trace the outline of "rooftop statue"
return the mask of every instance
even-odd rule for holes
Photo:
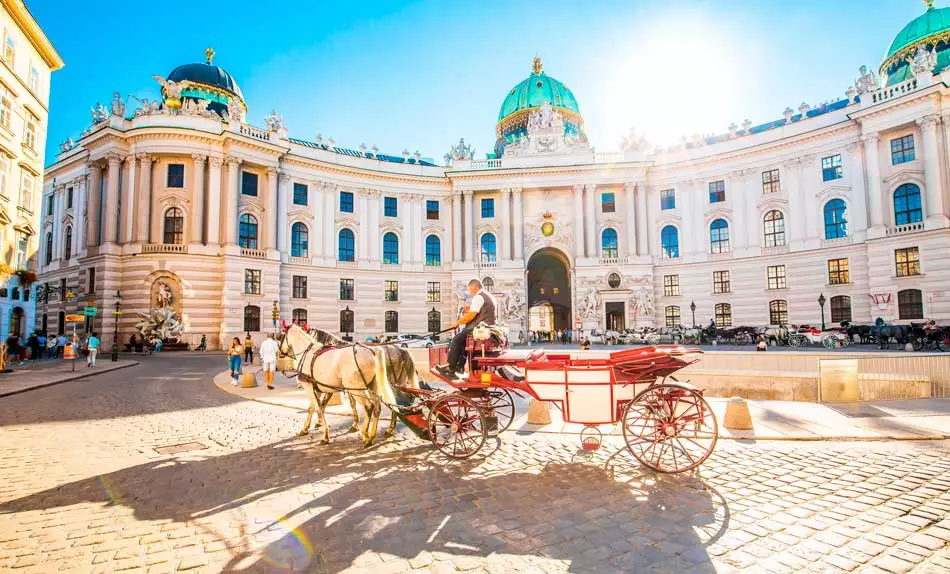
[[[66,152],[72,149],[75,145],[74,140],[70,136],[60,144],[60,152]]]
[[[460,138],[458,144],[450,147],[449,156],[451,160],[469,160],[473,159],[475,151],[473,147],[465,144],[464,138]]]
[[[862,65],[859,69],[860,78],[854,83],[859,95],[875,91],[881,87],[876,76],[866,65]]]
[[[101,102],[97,102],[95,106],[91,110],[92,120],[95,125],[99,123],[107,120],[109,116],[109,112],[105,106]]]
[[[932,74],[937,65],[937,54],[935,49],[929,50],[924,46],[918,46],[911,62],[911,70],[915,78],[922,76],[928,76]]]
[[[111,106],[111,115],[119,117],[124,117],[125,111],[125,104],[123,101],[119,92],[114,92],[112,101]]]

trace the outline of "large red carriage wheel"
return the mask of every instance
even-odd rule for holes
[[[430,438],[437,449],[450,458],[463,459],[470,457],[481,449],[487,438],[486,420],[483,413],[475,402],[459,394],[450,394],[436,400],[431,407],[427,423]]]
[[[485,391],[485,396],[483,400],[482,405],[486,415],[494,415],[497,419],[497,433],[503,432],[509,428],[513,421],[515,413],[515,406],[513,396],[507,389],[498,388],[494,388]]]
[[[698,391],[675,384],[660,384],[646,389],[627,404],[622,415],[623,435],[629,450],[642,464],[660,472],[671,473],[683,472],[697,467],[707,459],[714,449],[718,438],[718,424],[711,407]]]

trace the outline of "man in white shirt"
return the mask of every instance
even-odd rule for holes
[[[267,389],[273,389],[273,381],[277,363],[277,357],[279,348],[274,336],[271,332],[260,346],[258,353],[261,361]]]
[[[481,282],[473,278],[468,284],[469,293],[472,297],[471,302],[462,316],[451,327],[452,329],[462,327],[452,340],[446,365],[437,366],[435,370],[445,378],[463,378],[466,359],[464,351],[467,338],[477,324],[483,322],[487,325],[494,325],[496,318],[495,314],[496,302],[493,296],[482,288]]]

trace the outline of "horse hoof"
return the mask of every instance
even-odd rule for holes
[[[387,438],[390,438],[394,436],[394,430],[390,429],[384,432],[384,436]]]
[[[356,432],[359,430],[357,425],[353,424],[347,431],[347,433],[351,433]]]
[[[306,429],[304,429],[297,433],[297,436],[307,436],[309,433],[310,432]]]
[[[327,445],[330,444],[330,440],[328,439],[322,439],[319,444],[323,445]]]

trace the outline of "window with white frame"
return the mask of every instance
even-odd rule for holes
[[[21,185],[20,206],[25,209],[32,212],[33,209],[32,204],[35,185],[35,176],[27,171],[24,170],[22,176]]]
[[[11,34],[7,31],[4,47],[3,58],[6,62],[6,63],[12,67],[14,66],[16,50],[16,44],[14,39]]]
[[[4,153],[0,151],[0,194],[7,195],[7,185],[9,172],[11,163],[11,159]]]
[[[27,112],[24,121],[24,131],[23,142],[29,150],[36,150],[36,130],[37,120],[31,113]]]
[[[31,65],[29,77],[28,82],[29,89],[34,92],[38,91],[39,83],[39,73],[35,66]]]
[[[11,128],[12,114],[12,100],[13,102],[12,94],[4,87],[0,84],[0,125],[9,130]]]
[[[775,266],[768,266],[767,269],[768,289],[772,290],[779,289],[786,289],[786,270],[785,265],[777,265]]]

